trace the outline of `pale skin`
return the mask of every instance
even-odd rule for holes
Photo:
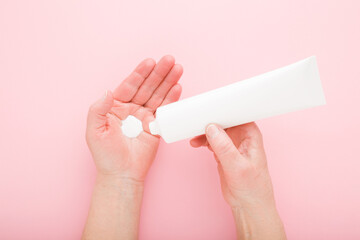
[[[97,169],[97,175],[90,208],[82,239],[137,239],[141,206],[146,175],[155,157],[160,138],[149,133],[148,123],[154,119],[154,115],[158,107],[178,100],[181,93],[181,87],[178,83],[183,71],[182,66],[175,63],[175,59],[167,54],[156,63],[153,59],[145,59],[135,69],[113,92],[107,91],[102,98],[97,101],[90,107],[87,122],[86,139]],[[189,143],[194,147],[207,146],[214,154],[218,166],[223,195],[233,212],[239,239],[286,239],[282,223],[276,209],[270,176],[268,172],[261,134],[255,123],[250,123],[224,130],[212,123],[206,129],[206,135],[195,137]],[[128,115],[132,115],[142,121],[144,131],[135,138],[128,138],[121,133],[121,123]]]
[[[199,136],[192,139],[189,143],[194,147],[206,146],[212,151],[217,162],[222,191],[224,198],[231,208],[235,220],[238,239],[263,239],[276,240],[286,239],[284,228],[276,208],[271,180],[267,166],[266,157],[261,133],[256,124],[252,122],[224,130],[215,124],[208,125],[206,129],[206,135]]]

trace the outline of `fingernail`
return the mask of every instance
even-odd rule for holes
[[[105,94],[103,96],[102,100],[105,100],[107,96],[108,92],[108,90],[106,90]]]
[[[220,132],[218,128],[218,127],[213,124],[211,124],[207,127],[206,131],[207,137],[208,135],[211,139],[212,138],[216,137],[219,133]]]

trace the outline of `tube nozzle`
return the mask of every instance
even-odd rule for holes
[[[155,120],[149,123],[149,129],[151,134],[154,135],[160,135],[160,129],[158,123],[157,124],[156,120]]]

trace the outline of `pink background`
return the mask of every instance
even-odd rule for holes
[[[284,221],[289,239],[360,239],[360,180],[359,176],[360,94],[360,2],[355,0],[329,1],[300,0],[244,1],[192,1],[176,0],[136,1],[34,0],[30,1],[0,0],[0,202],[0,239],[79,239],[86,217],[95,176],[95,169],[84,139],[85,122],[88,106],[103,94],[106,89],[113,89],[144,57],[152,57],[158,60],[163,54],[173,54],[184,67],[182,82],[184,98],[283,66],[316,54],[327,101],[325,106],[258,121],[263,133],[279,211]],[[161,143],[157,157],[147,178],[141,221],[140,239],[158,240],[163,239],[235,239],[235,229],[231,213],[221,195],[215,161],[206,149],[192,149],[186,140],[172,144]]]

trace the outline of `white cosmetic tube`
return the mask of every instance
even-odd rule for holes
[[[211,123],[215,123],[224,128],[228,128],[264,118],[326,104],[326,102],[317,67],[316,58],[313,56],[295,63],[258,76],[241,81],[201,94],[176,102],[160,107],[156,111],[156,119],[149,124],[151,134],[161,136],[165,142],[169,143],[204,134],[206,126]]]

